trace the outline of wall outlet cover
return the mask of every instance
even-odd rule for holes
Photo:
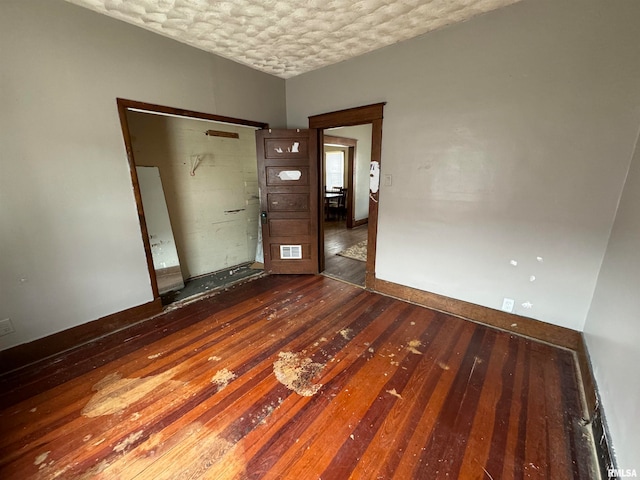
[[[501,307],[502,310],[510,313],[513,312],[515,301],[514,299],[506,298],[506,296],[503,300],[502,309]]]
[[[14,328],[11,322],[10,318],[8,318],[0,320],[0,336],[2,336],[10,334],[15,332]]]

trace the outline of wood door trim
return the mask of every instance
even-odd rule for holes
[[[127,116],[127,110],[137,110],[149,113],[158,113],[180,117],[221,122],[264,129],[270,126],[266,123],[253,121],[182,109],[120,98],[116,98],[117,106],[129,167],[142,237],[153,296],[154,300],[160,298],[156,273],[154,267],[151,247],[149,237],[136,168],[130,131]]]
[[[118,112],[127,155],[129,169],[131,177],[138,217],[141,233],[152,290],[153,298],[158,299],[160,298],[157,278],[154,267],[152,253],[147,225],[144,212],[141,192],[137,173],[127,115],[128,107],[118,99]]]
[[[161,113],[169,115],[221,122],[239,125],[254,127],[258,129],[268,128],[268,124],[266,123],[206,113],[148,103],[131,100],[127,99],[117,98],[118,105],[128,109],[139,110],[150,113]]]
[[[383,111],[386,102],[374,104],[311,116],[308,119],[310,128],[318,129],[319,146],[324,144],[323,133],[324,129],[342,126],[353,126],[367,124],[372,124],[372,135],[371,162],[375,161],[381,164]],[[377,242],[378,207],[380,191],[379,189],[375,194],[369,193],[368,236],[368,242],[365,281],[365,288],[373,290],[375,283],[375,266]],[[321,268],[323,268],[323,260],[324,250],[322,245],[319,246]],[[321,222],[319,222],[320,232],[320,238],[324,239],[324,233]]]
[[[375,120],[383,119],[383,108],[386,102],[379,103],[347,109],[311,116],[309,117],[309,128],[325,129],[330,128],[344,126],[353,126],[371,123]]]

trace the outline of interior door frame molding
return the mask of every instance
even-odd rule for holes
[[[154,300],[160,298],[156,273],[153,264],[152,253],[144,211],[133,151],[132,141],[127,118],[127,111],[134,111],[143,113],[158,114],[169,116],[206,120],[252,127],[259,129],[270,128],[267,123],[253,121],[194,111],[126,99],[116,98],[117,105],[132,183],[146,259]]]
[[[309,127],[318,130],[318,141],[319,149],[324,143],[323,129],[330,128],[371,124],[372,130],[371,161],[377,161],[381,166],[382,136],[383,110],[386,102],[378,103],[326,113],[308,117]],[[375,289],[375,266],[377,242],[378,206],[380,189],[375,194],[369,191],[368,242],[365,281],[365,288],[371,290]],[[319,256],[322,271],[324,267],[324,234],[323,223],[319,220]],[[321,170],[318,177],[322,182]],[[320,184],[319,194],[323,194]]]

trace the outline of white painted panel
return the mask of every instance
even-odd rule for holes
[[[162,185],[159,169],[155,167],[136,167],[146,222],[155,270],[179,266],[179,260]]]

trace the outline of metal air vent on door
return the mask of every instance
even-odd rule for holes
[[[280,245],[280,259],[284,260],[287,259],[302,259],[302,245]]]

